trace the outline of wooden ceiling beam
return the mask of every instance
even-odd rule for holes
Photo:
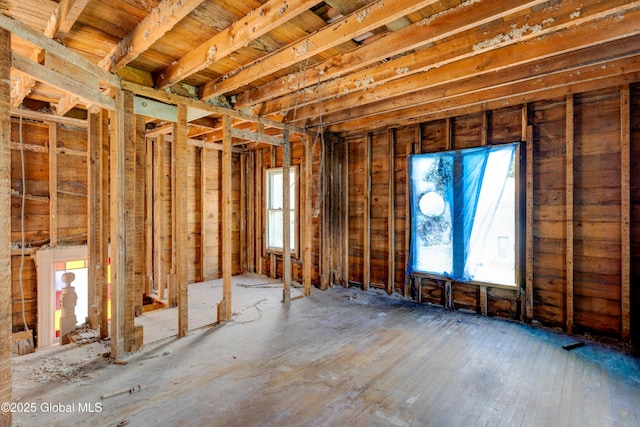
[[[228,74],[215,81],[206,82],[201,88],[200,99],[208,99],[235,90],[263,77],[290,66],[350,40],[360,35],[384,25],[389,22],[421,9],[438,0],[397,0],[393,2],[379,0],[322,29],[289,45],[284,47],[260,60],[256,61],[239,71]]]
[[[32,43],[46,51],[72,64],[93,74],[101,81],[110,86],[116,87],[120,87],[120,79],[83,56],[69,49],[44,35],[40,32],[13,18],[0,14],[0,27],[9,31],[14,35]]]
[[[328,125],[349,122],[353,117],[364,118],[371,117],[397,110],[426,105],[440,100],[460,97],[465,95],[472,96],[490,87],[502,87],[523,81],[531,81],[534,86],[540,81],[544,81],[545,76],[567,71],[578,72],[580,68],[598,63],[608,69],[608,64],[617,59],[627,58],[640,55],[640,35],[630,39],[621,40],[580,50],[534,62],[519,65],[509,69],[508,73],[488,73],[450,82],[444,82],[428,87],[421,91],[388,99],[377,103],[368,104],[346,111],[342,111],[323,117],[323,124]],[[572,84],[572,78],[565,83]]]
[[[69,32],[89,2],[91,0],[61,0],[49,21],[44,33],[48,37],[63,40]]]
[[[502,2],[466,2],[389,34],[373,42],[361,46],[355,49],[332,57],[310,68],[290,74],[239,94],[235,106],[238,109],[266,101],[273,100],[274,96],[291,95],[277,101],[272,105],[268,105],[266,114],[270,114],[278,108],[276,105],[295,105],[299,90],[331,80],[353,71],[360,69],[419,47],[428,45],[474,28],[530,8],[548,0],[513,0],[506,5]]]
[[[637,81],[640,77],[640,56],[618,59],[603,63],[597,63],[549,74],[545,76],[537,76],[520,80],[511,84],[484,88],[474,93],[442,98],[433,102],[396,110],[348,121],[326,127],[333,132],[361,132],[391,125],[396,126],[422,122],[500,108],[587,91],[591,91]],[[572,81],[570,85],[565,82]]]
[[[35,80],[45,82],[64,91],[78,96],[92,103],[113,111],[115,110],[115,101],[92,88],[87,87],[75,80],[73,76],[62,74],[12,52],[12,67],[28,75]]]
[[[230,109],[213,105],[201,100],[189,98],[169,92],[155,89],[126,81],[122,81],[122,88],[130,91],[136,94],[163,102],[168,104],[175,105],[181,104],[210,113],[208,116],[221,117],[227,116],[239,121],[255,123],[267,127],[271,127],[305,135],[309,133],[306,129],[297,127],[293,125],[251,115]]]
[[[90,0],[62,0],[58,5],[49,20],[47,26],[44,31],[44,35],[49,38],[56,38],[60,40],[64,38],[75,22],[84,8]],[[22,75],[18,84],[15,93],[12,93],[12,107],[17,108],[23,101],[26,96],[30,93],[37,82],[28,76]],[[39,47],[32,52],[31,56],[34,61],[41,63],[43,59],[44,50]]]
[[[116,45],[106,57],[101,60],[99,64],[102,68],[115,73],[132,61],[148,49],[159,40],[178,23],[188,15],[201,4],[205,0],[164,0],[155,8],[126,36]]]
[[[322,0],[270,0],[266,3],[254,10],[184,56],[171,64],[161,72],[156,80],[156,86],[161,89],[168,87],[208,67],[214,63],[247,45],[251,42],[318,4]]]
[[[554,27],[554,31],[539,31],[534,34],[535,39],[513,43],[497,43],[472,55],[464,52],[458,57],[450,57],[451,49],[447,45],[430,56],[431,61],[428,65],[424,63],[429,57],[428,49],[409,55],[414,63],[420,64],[420,73],[390,80],[386,83],[360,92],[350,91],[348,95],[338,97],[339,92],[334,92],[334,99],[324,99],[321,106],[324,123],[328,112],[333,114],[354,108],[426,89],[445,82],[450,82],[491,72],[504,71],[517,65],[538,61],[561,54],[605,43],[609,41],[640,34],[640,28],[636,25],[640,16],[640,2],[634,2],[592,15],[576,25],[562,25],[562,32]],[[319,102],[303,108],[297,115],[297,120],[310,119],[310,125],[318,125],[320,110]],[[395,64],[389,69],[386,63],[371,72],[372,76],[392,75]],[[336,83],[340,86],[346,84],[346,79]],[[627,7],[631,9],[623,12],[619,9]],[[349,81],[353,81],[354,77],[348,76]],[[348,115],[353,116],[353,112],[349,110]],[[411,60],[403,57],[398,60]]]

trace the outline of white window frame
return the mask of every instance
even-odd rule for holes
[[[272,207],[272,177],[276,175],[282,176],[283,170],[282,166],[277,168],[270,168],[265,170],[265,176],[264,180],[265,184],[265,216],[265,245],[268,253],[283,254],[282,241],[277,245],[272,243],[269,235],[271,227],[269,221],[272,213],[282,212],[282,207]],[[290,168],[290,183],[292,191],[290,195],[290,217],[293,223],[290,235],[290,246],[292,255],[298,258],[299,242],[299,226],[298,215],[299,209],[298,196],[299,192],[298,179],[298,166],[293,164]]]

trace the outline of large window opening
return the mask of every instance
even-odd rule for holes
[[[283,213],[283,168],[275,168],[266,170],[266,235],[267,249],[271,251],[282,251],[283,247],[283,228],[285,224]],[[297,167],[293,165],[290,169],[290,183],[289,187],[290,197],[290,218],[287,222],[290,228],[290,247],[292,253],[297,253],[297,244],[298,240],[297,231],[298,230],[296,218],[297,208]]]
[[[507,285],[516,285],[516,166],[514,161],[518,143],[410,156],[409,167],[411,194],[412,236],[409,266],[410,271],[444,276],[460,282],[474,281]]]

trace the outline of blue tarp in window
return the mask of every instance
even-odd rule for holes
[[[509,231],[494,228],[495,214],[503,215],[504,207],[508,205],[502,197],[509,177],[513,180],[512,164],[517,143],[494,146],[490,146],[454,151],[413,155],[409,157],[409,171],[412,225],[411,244],[408,271],[437,274],[459,281],[474,280],[477,269],[487,263],[488,244],[493,244],[494,234],[498,234],[501,239],[509,238]],[[514,277],[496,280],[513,284]],[[492,242],[486,242],[491,232]],[[512,184],[509,191],[515,191]]]

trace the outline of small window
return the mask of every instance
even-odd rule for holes
[[[266,170],[266,238],[267,250],[276,251],[282,251],[283,245],[283,168],[275,168]],[[290,247],[292,253],[297,253],[297,244],[298,239],[297,232],[297,167],[293,166],[290,169],[290,220],[288,221],[290,229]]]

